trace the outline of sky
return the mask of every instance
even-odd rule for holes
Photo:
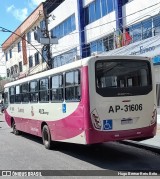
[[[1,27],[8,29],[12,31],[15,31],[18,26],[32,13],[32,11],[42,2],[46,0],[0,0],[0,27]],[[3,43],[11,34],[9,33],[0,31],[0,48]],[[0,29],[1,31],[1,28]]]

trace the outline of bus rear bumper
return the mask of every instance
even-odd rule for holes
[[[89,144],[100,143],[112,141],[130,140],[142,140],[151,138],[155,136],[156,134],[157,125],[156,123],[151,126],[146,127],[142,128],[128,130],[118,131],[109,131],[103,132],[105,131],[100,131],[92,129],[86,131],[86,143]]]

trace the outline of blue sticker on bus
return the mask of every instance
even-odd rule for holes
[[[62,104],[62,112],[65,113],[66,113],[66,104]]]
[[[110,119],[106,120],[103,120],[103,130],[111,130],[112,128],[112,120]]]

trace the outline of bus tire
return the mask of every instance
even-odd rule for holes
[[[49,128],[47,125],[44,125],[42,129],[42,137],[43,143],[46,149],[51,149],[52,147],[52,142]]]
[[[16,129],[16,126],[15,121],[13,121],[12,126],[13,132],[15,135],[19,135],[20,133],[20,131]]]

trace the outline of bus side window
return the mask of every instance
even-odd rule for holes
[[[75,78],[74,76],[75,80],[75,99],[80,100],[81,96],[80,83],[80,71],[78,70],[74,72]]]
[[[20,87],[18,84],[15,88],[15,101],[16,103],[20,103],[21,101]]]
[[[8,92],[5,92],[4,95],[4,104],[8,106]]]
[[[51,100],[54,101],[63,101],[63,75],[58,75],[51,77]]]
[[[33,102],[38,102],[39,95],[38,94],[38,81],[31,81],[30,84],[30,101]]]
[[[28,103],[29,101],[29,87],[28,83],[25,83],[21,85],[21,92],[22,102],[24,103]]]
[[[9,90],[9,96],[10,102],[12,105],[15,101],[15,87],[10,87]]]
[[[77,100],[79,101],[81,97],[80,84],[80,72],[81,71],[77,70],[75,71],[74,71],[66,73],[65,78],[65,99],[69,101],[77,101]]]
[[[49,86],[49,82],[48,78],[44,78],[46,79],[40,79],[39,83],[40,82],[39,98],[40,101],[43,102],[49,101],[49,95],[48,90]]]

